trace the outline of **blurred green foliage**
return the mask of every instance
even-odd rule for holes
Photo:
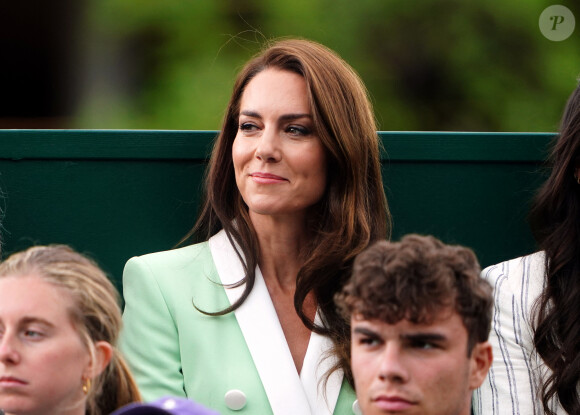
[[[575,87],[580,70],[580,8],[570,0],[558,1],[574,12],[578,25],[571,37],[561,42],[548,41],[541,33],[538,26],[539,15],[552,2],[543,0],[477,1],[455,0],[418,0],[408,1],[376,0],[92,0],[87,11],[85,51],[88,57],[85,99],[75,120],[76,128],[180,129],[218,129],[236,73],[247,59],[259,50],[264,40],[280,37],[304,37],[318,41],[335,50],[359,72],[371,95],[381,130],[453,131],[556,131],[565,100]]]

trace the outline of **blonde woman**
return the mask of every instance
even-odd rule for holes
[[[37,246],[12,255],[0,265],[0,407],[8,415],[107,415],[119,407],[141,399],[130,373],[115,346],[122,323],[117,291],[95,263],[65,246]]]

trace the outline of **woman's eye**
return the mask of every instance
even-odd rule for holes
[[[37,339],[42,337],[43,335],[44,334],[40,332],[35,330],[26,330],[24,331],[24,335],[26,338],[33,339]]]
[[[299,136],[305,136],[310,134],[310,130],[304,127],[291,125],[293,126],[291,126],[287,127],[286,132],[292,135]]]
[[[244,131],[252,131],[258,128],[253,124],[251,123],[240,123],[239,126],[239,130]]]

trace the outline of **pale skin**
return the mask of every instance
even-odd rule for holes
[[[362,316],[354,315],[351,319],[352,338],[351,343],[352,367],[359,404],[364,415],[402,414],[409,415],[470,415],[471,397],[473,390],[480,386],[486,376],[492,361],[492,349],[488,342],[476,343],[471,353],[467,354],[467,331],[458,314],[453,311],[446,310],[439,313],[431,324],[414,324],[407,320],[392,324],[376,320],[365,320]]]
[[[294,307],[297,273],[303,264],[304,250],[309,238],[306,222],[310,208],[322,198],[326,184],[326,152],[315,132],[304,79],[295,73],[274,69],[266,69],[255,76],[246,86],[240,102],[239,129],[233,144],[232,152],[237,185],[246,204],[260,244],[260,254],[259,265],[279,319],[297,370],[300,374],[310,338],[311,332],[298,317]],[[313,295],[308,295],[305,305],[306,316],[313,320],[316,312],[316,302]]]
[[[91,356],[70,317],[70,308],[74,306],[70,295],[65,289],[55,286],[35,274],[0,277],[0,407],[9,415],[85,415],[86,396],[81,388],[86,379],[91,379],[100,374],[110,361],[114,349],[109,343],[102,341],[95,343],[95,355]]]

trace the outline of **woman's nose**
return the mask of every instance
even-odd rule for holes
[[[407,382],[409,378],[409,374],[404,356],[404,352],[399,345],[393,344],[387,344],[382,354],[379,369],[379,377],[382,381],[398,383],[403,383]]]
[[[264,162],[279,162],[282,156],[280,138],[274,128],[265,127],[261,135],[257,144],[256,153],[257,158]]]
[[[16,364],[20,362],[20,354],[17,349],[15,344],[15,340],[12,335],[5,333],[0,336],[0,362],[6,365],[11,364]]]

